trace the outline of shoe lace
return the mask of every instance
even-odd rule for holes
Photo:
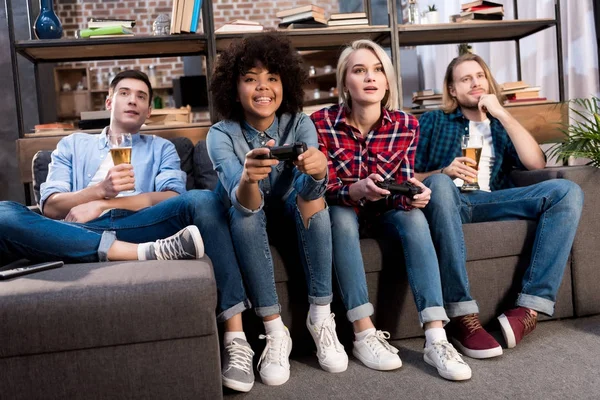
[[[159,260],[182,259],[190,256],[184,249],[181,241],[178,234],[175,236],[158,240],[155,249],[155,253],[158,261]]]
[[[398,354],[399,350],[389,344],[386,340],[390,338],[389,332],[385,331],[377,330],[376,332],[370,335],[365,339],[367,344],[377,356],[383,352],[388,351],[394,354]]]
[[[334,320],[335,314],[331,313],[327,318],[321,325],[318,335],[319,341],[319,346],[323,352],[333,348],[337,352],[343,352],[345,347],[341,344],[338,339],[335,330],[335,322]]]
[[[471,315],[466,315],[461,318],[460,321],[468,330],[470,334],[471,333],[479,329],[483,329],[477,314],[469,314]]]
[[[252,366],[252,362],[254,354],[251,348],[239,344],[234,341],[229,345],[225,347],[225,349],[229,356],[229,362],[230,366],[241,370],[246,373],[250,373]]]
[[[536,316],[528,310],[526,312],[526,316],[521,319],[522,324],[523,322],[524,330],[524,335],[528,334],[536,328],[537,320]]]
[[[445,366],[449,361],[461,363],[466,364],[456,349],[446,340],[440,340],[433,343],[432,345]]]
[[[259,339],[266,339],[266,346],[263,352],[257,365],[257,369],[264,361],[267,365],[272,364],[278,364],[282,366],[285,364],[285,359],[287,355],[287,350],[288,340],[287,336],[278,337],[274,337],[268,334],[264,335],[259,335]]]

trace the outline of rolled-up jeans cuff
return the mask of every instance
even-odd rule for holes
[[[228,309],[223,311],[217,315],[217,322],[220,323],[225,321],[231,318],[236,315],[241,313],[247,309],[251,308],[251,302],[247,299],[233,306]]]
[[[369,302],[364,304],[347,311],[347,317],[350,322],[354,322],[361,319],[372,316],[374,312],[374,306]]]
[[[281,307],[279,303],[276,304],[271,306],[263,307],[255,307],[255,311],[256,315],[262,318],[278,314],[282,313],[281,312]]]
[[[322,297],[308,296],[308,300],[309,304],[322,305],[327,305],[331,303],[333,298],[333,294],[326,296]]]
[[[422,327],[426,323],[436,321],[442,321],[445,326],[449,321],[448,317],[444,308],[440,306],[436,306],[434,307],[430,307],[426,308],[419,313],[419,318]]]
[[[99,246],[97,252],[99,261],[104,262],[108,261],[108,252],[110,248],[116,240],[116,231],[104,231],[102,234]]]
[[[479,313],[478,303],[474,300],[469,300],[471,301],[467,301],[452,303],[446,303],[445,306],[446,311],[449,318],[452,318],[471,314],[475,314]]]
[[[518,297],[516,302],[517,306],[529,308],[547,315],[551,317],[554,313],[555,302],[536,296],[520,293]]]

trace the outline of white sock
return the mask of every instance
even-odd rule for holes
[[[148,259],[146,254],[148,249],[154,242],[145,242],[147,243],[142,243],[138,244],[137,251],[138,260],[146,260]]]
[[[355,341],[361,341],[365,339],[369,334],[372,334],[376,332],[376,329],[374,328],[369,328],[360,332],[355,333]]]
[[[313,325],[320,325],[331,313],[330,304],[324,305],[320,305],[310,304],[309,311],[309,318]]]
[[[247,341],[246,334],[242,331],[226,331],[223,338],[224,346],[227,346],[231,344],[234,339],[239,338],[245,340],[243,341]]]
[[[285,326],[280,316],[276,318],[276,319],[268,321],[263,321],[263,322],[265,329],[266,334],[268,334],[275,331],[283,331],[285,330]]]
[[[429,346],[434,342],[441,340],[447,340],[446,331],[442,328],[430,328],[425,331],[426,342],[426,346]]]

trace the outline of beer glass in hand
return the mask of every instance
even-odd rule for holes
[[[483,145],[483,136],[477,135],[469,136],[465,135],[462,139],[462,153],[463,157],[468,157],[476,161],[475,165],[468,163],[464,163],[476,169],[477,169],[479,164]],[[462,191],[472,191],[480,189],[478,182],[477,177],[475,177],[473,182],[469,182],[465,179],[463,184],[461,188]]]
[[[114,165],[122,164],[124,163],[129,164],[131,163],[132,141],[132,135],[129,133],[117,133],[111,132],[108,136],[108,142],[111,156],[113,160]],[[121,193],[133,193],[135,190],[129,190],[128,191],[124,191]]]

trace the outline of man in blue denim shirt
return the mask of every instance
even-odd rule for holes
[[[555,301],[580,217],[583,203],[583,194],[579,186],[567,180],[554,179],[526,187],[514,187],[509,174],[514,169],[540,170],[545,167],[545,157],[534,138],[500,105],[500,90],[485,62],[477,55],[467,54],[454,59],[447,68],[443,91],[443,109],[423,114],[420,119],[421,134],[415,164],[416,176],[432,190],[432,197],[425,210],[440,263],[445,306],[451,322],[447,327],[453,342],[466,355],[475,358],[489,358],[502,354],[502,347],[481,326],[478,316],[478,306],[470,295],[466,267],[466,259],[462,223],[515,219],[526,219],[538,221],[530,264],[523,277],[521,291],[516,302],[516,308],[507,311],[498,317],[508,347],[512,348],[536,326],[537,312],[553,315]],[[463,136],[483,136],[483,146],[478,167],[472,158],[462,156],[461,143]],[[463,181],[473,182],[477,177],[481,189],[462,193],[458,187]]]
[[[224,208],[216,195],[206,190],[185,191],[186,176],[180,169],[180,160],[173,144],[166,139],[137,133],[151,111],[152,88],[145,73],[131,70],[122,72],[113,79],[106,107],[111,110],[111,124],[99,135],[76,133],[62,139],[53,153],[47,180],[42,186],[40,206],[44,215],[40,215],[15,202],[0,202],[0,265],[19,257],[37,261],[62,260],[68,262],[85,262],[157,259],[193,259],[202,257],[205,249],[214,266],[219,294],[220,321],[249,307],[248,306],[228,227]],[[133,132],[132,163],[113,165],[107,143],[107,135],[111,132],[118,133]],[[135,189],[129,196],[118,194]]]

